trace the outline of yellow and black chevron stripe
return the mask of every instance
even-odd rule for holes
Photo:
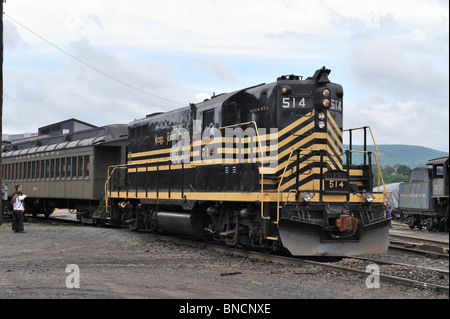
[[[320,190],[320,174],[329,170],[342,170],[342,129],[338,127],[330,112],[327,113],[327,129],[319,132],[315,127],[315,112],[313,111],[306,116],[300,118],[274,134],[267,134],[258,138],[268,141],[263,149],[266,153],[265,157],[257,156],[256,161],[268,160],[277,161],[277,165],[269,167],[260,164],[259,169],[261,176],[260,182],[265,192],[284,192],[308,190]],[[250,154],[259,150],[257,137],[243,137],[243,149],[230,148],[229,145],[236,146],[239,141],[234,136],[233,145],[227,137],[213,139],[194,141],[186,148],[178,150],[182,152],[188,150],[190,162],[182,164],[176,164],[170,163],[173,158],[172,147],[128,154],[127,172],[131,174],[138,173],[155,173],[183,171],[205,166],[228,164],[231,165],[251,162]],[[222,155],[214,160],[197,160],[209,152],[213,148]],[[277,156],[268,156],[271,147],[277,147]],[[160,194],[153,192],[145,192],[151,198],[162,196],[163,190]],[[321,159],[321,150],[324,155]]]

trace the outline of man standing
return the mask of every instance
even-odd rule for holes
[[[392,208],[389,204],[386,206],[386,210],[385,214],[387,219],[389,219],[389,228],[392,228],[392,221],[391,223],[392,215]]]
[[[13,231],[16,233],[20,232],[21,233],[27,233],[24,229],[23,223],[24,219],[24,212],[23,214],[24,209],[23,202],[24,200],[27,196],[22,193],[22,185],[18,184],[20,185],[16,185],[16,191],[13,195],[11,202],[13,205]]]

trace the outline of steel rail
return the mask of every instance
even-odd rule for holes
[[[293,257],[282,256],[246,250],[202,242],[198,242],[182,238],[166,236],[156,235],[157,238],[164,240],[177,242],[178,243],[224,253],[229,253],[238,256],[263,260],[284,264],[311,265],[358,274],[369,275],[370,273],[363,270],[327,263]],[[449,287],[410,279],[383,274],[380,273],[379,276],[382,280],[416,287],[429,288],[448,293],[449,291]]]

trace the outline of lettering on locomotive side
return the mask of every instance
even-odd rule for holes
[[[159,145],[163,145],[164,143],[164,136],[161,136],[155,135],[155,139],[154,140],[155,142],[155,146],[159,144]]]
[[[426,198],[426,194],[420,193],[418,194],[400,194],[400,197],[405,198]]]
[[[271,108],[268,106],[261,106],[263,107],[258,107],[252,108],[250,109],[250,113],[255,113],[263,111],[267,111]]]
[[[240,127],[224,129],[225,136],[222,136],[221,130],[215,130],[215,137],[209,138],[209,128],[205,129],[202,135],[196,134],[191,142],[190,132],[183,128],[173,129],[170,142],[172,142],[171,155],[172,164],[189,163],[199,164],[203,161],[208,161],[215,164],[221,164],[234,163],[235,160],[242,162],[246,161],[252,163],[261,162],[266,167],[273,168],[278,166],[278,149],[277,142],[274,143],[270,141],[270,136],[277,136],[278,132],[278,128],[271,128],[268,130],[264,128],[258,128],[257,132],[252,126],[244,130]],[[206,140],[209,143],[200,143]],[[197,137],[203,137],[203,139],[197,139]],[[193,153],[191,160],[191,148]],[[248,142],[244,143],[245,138]]]

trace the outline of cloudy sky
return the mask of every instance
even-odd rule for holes
[[[203,100],[205,96],[232,91],[264,82],[269,84],[282,74],[312,75],[315,70],[323,66],[332,69],[330,79],[344,86],[344,128],[371,126],[378,144],[413,144],[449,152],[449,0],[376,0],[372,1],[330,0],[130,0],[126,1],[112,0],[8,0],[4,5],[4,94],[3,133],[37,132],[38,127],[70,118],[75,118],[100,126],[115,123],[126,123],[154,112],[170,110]]]

